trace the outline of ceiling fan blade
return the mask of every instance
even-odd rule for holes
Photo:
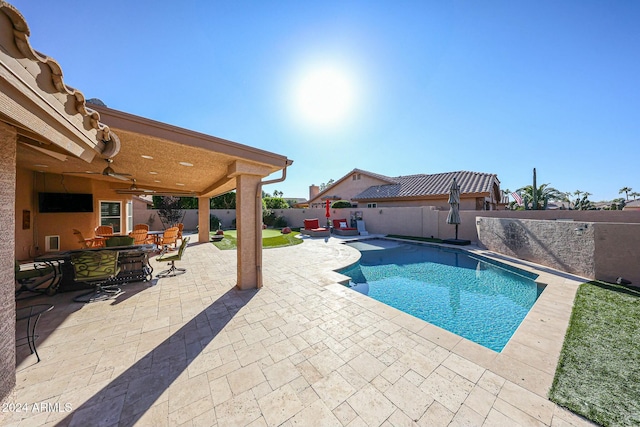
[[[121,180],[125,181],[129,181],[131,179],[128,177],[132,176],[130,174],[118,173],[111,173],[105,175]]]
[[[139,188],[135,188],[131,189],[117,189],[115,190],[117,194],[155,194],[156,192],[155,190]]]
[[[100,172],[84,171],[68,171],[66,172],[62,172],[63,176],[65,174],[87,174],[98,175],[102,174]]]

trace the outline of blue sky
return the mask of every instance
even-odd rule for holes
[[[503,188],[513,189],[532,183],[532,168],[537,168],[538,184],[547,183],[561,191],[589,191],[593,202],[620,197],[619,190],[627,185],[640,193],[640,169],[637,164],[640,130],[640,1],[321,1],[174,1],[134,2],[117,0],[106,3],[71,0],[42,1],[24,0],[10,2],[22,12],[30,26],[32,46],[61,63],[66,84],[82,91],[87,98],[101,98],[109,107],[282,154],[294,160],[285,183],[265,187],[265,191],[282,190],[286,197],[307,197],[309,185],[339,179],[354,167],[390,176],[465,170],[497,174]]]

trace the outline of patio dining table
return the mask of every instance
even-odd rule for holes
[[[158,230],[154,231],[148,231],[147,234],[148,236],[152,236],[155,244],[159,244],[160,241],[165,231],[163,230]]]

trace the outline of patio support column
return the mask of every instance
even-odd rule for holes
[[[269,175],[272,171],[267,167],[243,161],[236,161],[229,167],[228,176],[236,178],[236,216],[237,238],[237,287],[242,290],[257,288],[261,280],[262,240],[256,237],[261,236],[262,224],[262,218],[258,216],[258,207],[257,203],[261,203],[261,198],[257,196],[262,178]]]
[[[15,128],[0,121],[0,233],[3,237],[3,243],[0,247],[0,402],[5,400],[16,383],[15,322],[14,276],[15,242],[15,234],[16,214],[15,210],[16,188],[16,173],[17,133]]]
[[[209,220],[210,216],[210,198],[206,197],[198,197],[198,240],[200,243],[209,242],[210,222]]]

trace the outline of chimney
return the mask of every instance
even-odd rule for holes
[[[312,184],[309,188],[309,201],[316,197],[319,193],[320,191],[319,186]]]

